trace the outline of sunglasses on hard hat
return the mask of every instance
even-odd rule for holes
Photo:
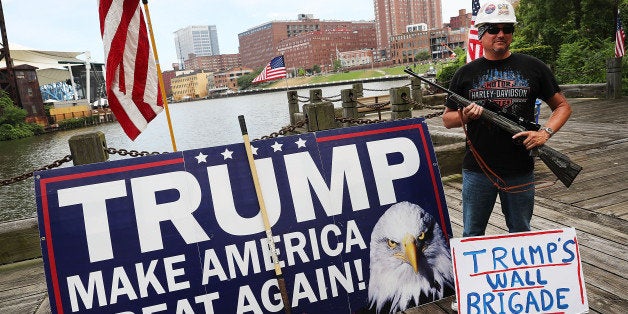
[[[513,25],[508,25],[501,27],[501,28],[495,25],[490,25],[487,29],[487,33],[494,35],[498,34],[501,31],[499,30],[503,31],[504,34],[511,34],[513,33],[515,28],[514,27]]]

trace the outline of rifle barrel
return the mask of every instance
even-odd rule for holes
[[[582,168],[581,166],[571,161],[569,157],[557,151],[546,145],[543,145],[536,148],[540,158],[565,186],[569,187]],[[527,131],[526,128],[490,110],[483,110],[481,118],[494,124],[513,135],[520,132]],[[449,95],[448,97],[461,106],[466,107],[472,102],[448,89],[425,78],[420,76],[407,67],[404,72],[428,84],[433,87],[443,90]]]

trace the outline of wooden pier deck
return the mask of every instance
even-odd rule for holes
[[[590,313],[628,313],[628,226],[626,222],[628,215],[628,166],[626,162],[628,158],[628,98],[618,100],[570,99],[574,112],[566,126],[549,141],[550,146],[568,155],[574,161],[584,167],[582,171],[568,190],[560,182],[549,188],[538,190],[532,226],[534,230],[574,227],[577,233],[590,309]],[[23,262],[0,266],[0,313],[50,313],[42,261],[36,259]],[[460,237],[462,230],[461,195],[461,179],[455,175],[443,179],[445,193],[454,235]],[[403,312],[407,314],[430,313],[452,313],[450,306],[452,297]],[[496,207],[486,234],[502,234],[507,232],[500,209]],[[537,179],[553,179],[552,174],[540,161],[537,166]],[[428,120],[430,130],[442,130],[439,118]],[[541,113],[541,121],[546,120],[550,110],[544,107]],[[419,116],[425,112],[414,112]]]

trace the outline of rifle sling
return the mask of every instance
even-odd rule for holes
[[[484,174],[498,190],[510,193],[520,193],[534,189],[536,185],[541,185],[537,188],[544,188],[552,186],[559,180],[552,181],[534,181],[518,185],[510,186],[496,173],[492,170],[488,164],[487,164],[473,145],[468,135],[466,127],[463,119],[462,108],[458,108],[458,113],[462,128],[465,134],[465,139],[470,151]]]

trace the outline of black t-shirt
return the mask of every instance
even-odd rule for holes
[[[463,66],[455,73],[450,85],[452,91],[472,101],[493,100],[502,110],[530,121],[534,121],[535,109],[535,102],[537,98],[546,101],[560,90],[556,80],[548,66],[538,59],[528,55],[512,53],[507,59],[494,61],[480,58]],[[533,170],[534,163],[532,158],[524,146],[516,143],[511,139],[512,135],[487,121],[481,119],[472,121],[467,124],[469,138],[473,145],[490,168],[499,175],[509,175],[526,173]],[[463,168],[474,171],[482,171],[468,148],[463,163]],[[452,109],[457,109],[457,104],[449,99],[445,104]]]

